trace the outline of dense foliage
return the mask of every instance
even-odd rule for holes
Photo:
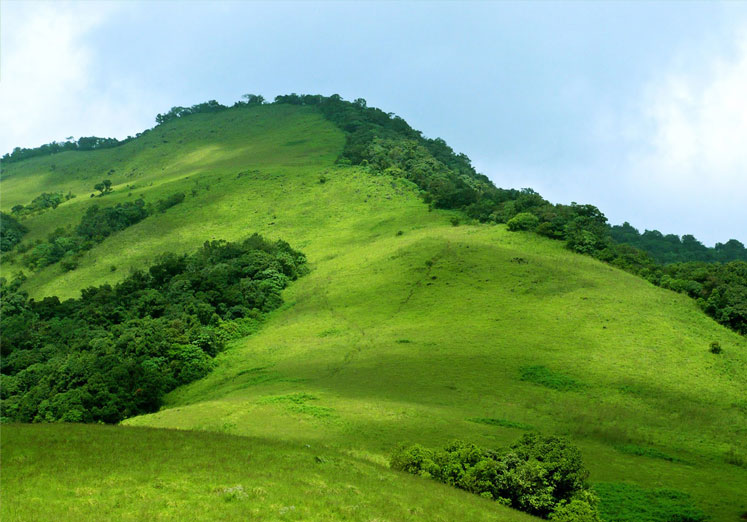
[[[104,138],[92,136],[90,137],[82,137],[75,141],[71,139],[64,142],[53,142],[33,148],[27,148],[15,147],[13,151],[2,156],[1,161],[5,163],[10,163],[36,157],[49,155],[61,152],[72,151],[85,151],[112,148],[120,145],[132,139],[132,136],[122,141],[115,138]]]
[[[46,241],[39,240],[36,244],[20,248],[25,254],[22,258],[22,263],[32,269],[39,269],[59,262],[63,269],[67,271],[77,268],[80,258],[84,252],[91,249],[94,245],[103,241],[112,234],[138,223],[155,212],[161,213],[185,200],[185,193],[176,193],[164,199],[160,199],[154,204],[146,205],[142,198],[132,202],[121,203],[108,207],[92,206],[87,209],[80,222],[75,228],[58,228],[48,236]]]
[[[747,249],[739,240],[732,239],[724,243],[718,243],[712,248],[706,247],[692,235],[685,235],[681,238],[673,233],[665,235],[657,230],[645,230],[642,234],[635,228],[626,222],[621,225],[611,227],[611,237],[617,243],[629,245],[649,253],[657,262],[663,264],[692,261],[715,262],[728,262],[738,260],[747,261]]]
[[[15,205],[10,211],[16,216],[22,216],[42,212],[51,209],[55,209],[64,201],[70,200],[76,196],[71,193],[65,194],[61,192],[49,193],[45,192],[36,197],[27,205]]]
[[[661,268],[655,275],[661,274],[660,280],[654,282],[663,287],[687,294],[696,299],[704,311],[720,323],[744,335],[747,334],[747,261],[733,261],[727,264],[699,262],[680,263],[667,265]]]
[[[184,193],[175,193],[163,199],[159,199],[155,205],[155,211],[160,213],[164,212],[170,208],[179,204],[183,202],[186,197]]]
[[[104,208],[94,205],[88,208],[75,229],[58,228],[49,235],[46,242],[40,242],[33,246],[22,258],[23,264],[32,269],[38,269],[61,261],[63,269],[70,270],[76,268],[81,254],[113,233],[124,229],[139,222],[149,214],[142,198],[132,202],[127,202]]]
[[[107,285],[83,290],[80,298],[61,301],[54,296],[36,302],[19,289],[20,282],[1,279],[0,324],[3,334],[0,340],[2,419],[20,422],[62,421],[115,423],[126,417],[157,410],[164,394],[177,386],[202,377],[211,369],[212,359],[223,346],[230,332],[248,333],[266,313],[283,304],[280,294],[287,284],[305,272],[305,257],[283,241],[269,242],[256,234],[241,243],[207,242],[193,255],[164,254],[148,269],[134,272],[115,286]]]
[[[0,252],[8,252],[17,244],[21,241],[28,229],[12,216],[2,212],[0,212]]]
[[[158,125],[163,124],[188,115],[200,113],[210,113],[219,112],[228,108],[214,100],[210,100],[210,101],[194,105],[190,107],[172,107],[169,112],[162,114],[158,114],[156,117],[156,121]]]
[[[559,521],[595,522],[599,520],[596,507],[597,500],[587,484],[588,472],[584,467],[579,451],[566,440],[558,437],[547,437],[536,434],[528,434],[506,450],[488,450],[469,443],[456,441],[439,450],[432,450],[416,445],[400,449],[393,454],[390,463],[392,468],[427,477],[499,502],[503,504],[541,517]]]

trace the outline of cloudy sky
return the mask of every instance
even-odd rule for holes
[[[189,105],[211,99],[230,104],[243,94],[338,93],[347,99],[363,97],[372,105],[397,114],[430,137],[441,137],[469,158],[500,187],[532,187],[553,202],[595,203],[616,224],[627,220],[638,228],[680,234],[692,233],[708,245],[734,238],[747,243],[747,3],[636,3],[384,2],[379,3],[245,2],[3,2],[0,9],[0,154],[71,136],[91,135],[124,137],[154,125],[154,115],[176,105]]]

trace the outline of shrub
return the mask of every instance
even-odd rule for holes
[[[710,352],[714,354],[721,354],[723,350],[719,342],[718,341],[714,341],[710,343]]]
[[[184,201],[185,197],[185,193],[176,193],[171,195],[165,199],[158,200],[156,204],[156,210],[161,213],[174,206]]]
[[[557,437],[547,437],[530,433],[509,448],[501,450],[488,450],[463,441],[454,441],[441,450],[431,450],[418,445],[398,448],[391,457],[390,464],[392,468],[436,480],[499,502],[505,505],[539,516],[565,522],[598,522],[596,497],[587,484],[588,472],[583,466],[579,451],[565,439]]]
[[[510,231],[519,231],[534,230],[539,223],[539,218],[533,214],[526,212],[522,212],[510,219],[507,224]]]
[[[28,229],[12,216],[5,213],[0,213],[0,252],[5,252],[9,251],[22,240]]]

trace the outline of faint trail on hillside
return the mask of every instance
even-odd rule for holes
[[[401,301],[399,305],[391,317],[398,315],[409,302],[417,290],[423,286],[423,283],[431,279],[431,275],[433,267],[436,263],[450,252],[451,248],[451,242],[447,241],[441,252],[438,253],[429,260],[431,262],[426,262],[426,271],[424,276],[411,285],[410,289],[405,299]]]
[[[345,353],[339,365],[329,365],[330,375],[334,376],[339,373],[354,360],[356,356],[366,348],[362,345],[367,343],[369,348],[371,343],[366,336],[366,332],[364,328],[334,307],[329,300],[327,290],[322,290],[320,295],[324,308],[328,310],[330,314],[338,318],[349,326],[351,330],[359,333],[360,337],[360,343]]]
[[[372,341],[366,336],[366,331],[360,324],[353,320],[333,306],[329,299],[327,290],[326,289],[319,292],[324,307],[332,315],[348,325],[352,329],[360,334],[360,339],[358,343],[345,353],[340,364],[329,366],[331,377],[339,374],[344,368],[352,363],[357,356],[367,349],[372,347]],[[426,269],[425,274],[411,285],[407,294],[404,299],[400,302],[396,309],[389,317],[390,319],[396,317],[405,307],[415,294],[415,292],[431,279],[433,266],[441,259],[447,256],[451,250],[451,242],[448,240],[441,250],[426,262]],[[331,278],[326,281],[331,284]]]

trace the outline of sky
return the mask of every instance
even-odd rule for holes
[[[229,105],[248,92],[268,98],[293,92],[361,98],[387,112],[396,113],[428,137],[442,137],[501,188],[532,188],[554,203],[590,203],[599,207],[614,225],[627,221],[640,230],[657,229],[665,233],[692,234],[709,246],[735,238],[747,244],[747,3],[685,2],[410,2],[42,2],[2,0],[0,4],[0,154],[65,138],[93,135],[122,138],[153,126],[156,113],[213,99]]]

